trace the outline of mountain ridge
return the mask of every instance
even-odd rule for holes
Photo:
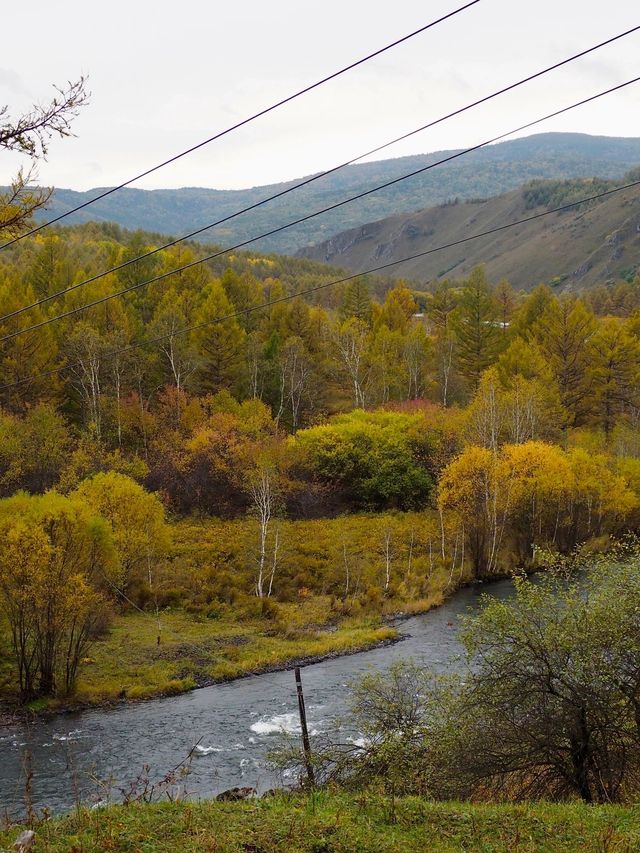
[[[261,241],[258,245],[261,251],[289,254],[352,227],[400,213],[409,213],[456,198],[466,199],[499,195],[534,179],[594,176],[615,179],[640,163],[640,138],[595,136],[571,133],[543,133],[491,145],[312,220]],[[148,190],[127,187],[68,217],[69,224],[93,220],[114,222],[124,227],[180,235],[227,216],[312,176],[238,190],[223,190],[194,187]],[[201,238],[228,245],[250,239],[258,234],[456,153],[463,149],[453,149],[351,165],[210,231]],[[82,191],[57,189],[47,210],[40,219],[51,219],[96,196],[107,187]]]

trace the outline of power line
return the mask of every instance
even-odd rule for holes
[[[450,113],[385,143],[344,163],[302,181],[297,184],[179,238],[55,293],[43,297],[0,318],[2,322],[48,302],[158,253],[285,195],[314,181],[336,172],[357,161],[371,155],[473,108],[582,57],[638,30],[638,26],[539,71]],[[275,234],[403,180],[469,153],[590,101],[636,82],[637,78],[625,83],[505,133],[399,178],[320,210],[223,250],[205,260],[236,250],[258,240]],[[20,334],[38,327],[36,325],[16,332]],[[154,278],[140,285],[146,285],[160,279]],[[108,297],[113,298],[127,291],[123,291]],[[189,267],[175,269],[176,274]]]
[[[0,344],[7,341],[74,315],[157,282],[251,244],[263,238],[283,231],[289,228],[347,204],[451,161],[514,134],[619,90],[640,81],[640,76],[608,89],[494,137],[469,148],[453,154],[419,169],[375,187],[257,236],[241,242],[167,272],[106,295],[88,303],[0,337]],[[51,298],[47,297],[32,305],[18,310],[0,319],[1,323]],[[85,281],[69,287],[65,292],[72,290],[103,277],[108,273],[103,273]],[[147,257],[161,249],[157,249],[140,257]]]
[[[282,99],[183,151],[144,171],[118,185],[103,192],[89,200],[5,243],[0,248],[3,249],[67,217],[112,194],[219,139],[269,113],[332,80],[428,30],[477,4],[481,0],[470,0],[470,2],[365,56]]]
[[[302,296],[307,296],[336,285],[345,283],[361,276],[380,272],[389,268],[485,237],[570,209],[589,202],[598,200],[635,187],[640,186],[640,179],[588,197],[481,232],[443,245],[365,270],[288,295],[267,302],[263,304],[239,310],[211,320],[191,325],[177,331],[125,346],[105,354],[104,358],[108,359],[185,334],[212,325],[224,322],[298,298]],[[78,361],[37,373],[17,381],[0,386],[0,392],[31,382],[37,379],[55,375],[80,365]]]

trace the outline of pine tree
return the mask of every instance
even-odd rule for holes
[[[427,312],[428,316],[436,330],[440,335],[444,335],[448,332],[452,316],[458,304],[458,295],[453,285],[448,279],[444,281],[439,281],[429,296],[427,304]]]
[[[482,373],[496,360],[502,337],[498,315],[498,308],[492,293],[483,268],[479,267],[473,270],[469,278],[465,283],[454,319],[453,326],[457,344],[456,351],[456,359],[458,371],[467,381],[473,390],[477,389]]]
[[[588,354],[588,342],[594,332],[596,324],[593,316],[587,309],[581,300],[563,297],[551,301],[542,315],[531,329],[531,334],[548,361],[559,391],[561,402],[566,411],[568,420],[567,425],[574,426],[583,421],[586,413],[585,382]]]
[[[353,317],[370,325],[372,313],[372,304],[369,292],[368,284],[364,278],[358,277],[349,282],[344,292],[342,304],[340,312],[341,319],[345,321]]]
[[[223,389],[235,390],[240,383],[244,370],[244,358],[246,339],[246,334],[235,319],[212,322],[233,313],[234,307],[227,297],[220,282],[216,279],[208,289],[208,295],[196,314],[195,320],[196,324],[207,323],[208,325],[194,329],[193,342],[200,358],[199,379],[200,388],[205,391],[217,391]]]
[[[549,287],[545,284],[541,284],[532,290],[523,303],[515,316],[512,326],[512,332],[521,336],[527,336],[531,328],[537,321],[552,301],[554,297]]]
[[[629,332],[628,325],[611,318],[601,322],[596,332],[589,341],[587,362],[587,379],[593,419],[601,426],[608,437],[615,424],[616,418],[626,410],[637,408],[639,400],[638,381],[640,377],[640,341]]]
[[[507,333],[516,304],[516,296],[510,283],[505,278],[497,284],[495,291],[495,296],[499,309],[500,320],[503,336]]]

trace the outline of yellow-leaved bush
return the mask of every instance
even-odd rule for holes
[[[119,576],[119,562],[109,525],[78,498],[68,498],[53,491],[35,497],[22,493],[0,501],[0,535],[4,543],[0,556],[0,596],[9,625],[12,648],[21,694],[25,700],[40,695],[69,694],[73,689],[79,665],[88,645],[104,623],[109,608],[104,589]]]
[[[121,566],[116,588],[125,595],[133,585],[152,584],[151,575],[156,562],[165,556],[170,544],[169,528],[165,520],[164,508],[157,496],[147,491],[140,485],[126,475],[111,471],[99,473],[81,483],[72,495],[84,503],[108,523]]]
[[[475,573],[496,572],[504,563],[505,551],[509,551],[513,558],[523,564],[537,546],[557,547],[565,551],[590,538],[618,532],[624,521],[638,508],[639,500],[622,473],[612,469],[611,460],[603,454],[589,453],[581,448],[565,449],[538,440],[519,444],[506,444],[496,450],[470,445],[445,468],[439,483],[438,500],[440,511],[454,515],[462,528]]]

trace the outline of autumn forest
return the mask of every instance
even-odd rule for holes
[[[598,551],[640,521],[640,280],[619,281],[576,295],[541,284],[529,293],[516,292],[507,281],[491,282],[480,266],[466,279],[418,283],[354,275],[334,286],[336,271],[310,261],[242,253],[196,264],[212,248],[193,244],[156,253],[161,237],[92,223],[58,229],[23,241],[0,256],[0,402],[0,526],[5,547],[0,558],[0,588],[4,615],[0,685],[6,699],[102,702],[124,693],[131,697],[186,690],[209,678],[223,679],[307,652],[364,646],[390,634],[380,620],[389,613],[425,610],[467,581],[537,567],[552,553],[568,554],[584,543]],[[186,629],[211,641],[232,622],[254,636],[249,649],[218,645],[199,663],[190,651],[128,679],[109,671],[108,659],[131,625],[145,626],[136,642],[160,645]],[[329,639],[321,626],[339,626]]]

